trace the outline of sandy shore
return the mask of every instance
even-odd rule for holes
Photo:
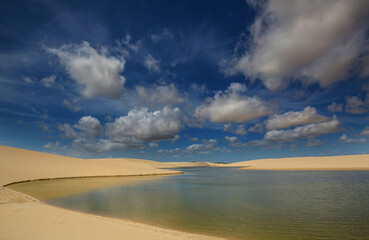
[[[0,239],[12,240],[17,239],[85,239],[95,240],[102,239],[219,239],[211,237],[182,232],[130,221],[99,216],[67,210],[45,204],[24,194],[16,192],[3,186],[16,182],[44,179],[107,176],[154,176],[173,174],[179,174],[182,172],[169,170],[168,168],[199,166],[239,167],[243,169],[256,170],[369,170],[369,155],[359,155],[324,157],[309,157],[274,159],[265,159],[225,164],[182,162],[162,163],[148,160],[119,158],[115,159],[91,159],[87,160],[25,150],[3,146],[0,147]],[[96,186],[95,178],[83,179],[85,185],[78,184],[88,190],[97,187],[103,187],[107,184],[121,183],[119,178],[110,180],[106,182],[100,180]],[[74,191],[79,192],[80,188],[73,188],[75,184],[71,180],[71,186],[67,193],[58,191],[58,195],[69,194]],[[38,198],[42,200],[42,195]]]
[[[109,239],[220,239],[218,238],[182,232],[153,226],[121,219],[107,218],[63,209],[45,204],[28,196],[3,187],[0,187],[0,239],[10,240],[15,239],[86,239],[94,240]],[[0,146],[0,186],[8,185],[12,183],[31,180],[78,177],[107,176],[133,176],[178,174],[182,172],[158,168],[165,168],[204,165],[208,163],[160,163],[146,160],[130,159],[100,159],[88,160],[61,156],[14,148],[4,146]]]
[[[290,158],[268,159],[264,159],[248,161],[225,164],[221,166],[234,167],[240,167],[241,169],[252,170],[369,170],[369,153],[364,155],[352,155],[338,156],[316,157],[302,157]]]

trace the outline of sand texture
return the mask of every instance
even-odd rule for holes
[[[117,219],[76,212],[48,205],[21,193],[6,188],[0,187],[0,239],[8,240],[19,239],[35,239],[40,240],[45,239],[77,239],[82,240],[86,239],[93,240],[108,239],[112,240],[117,239],[219,239],[217,238],[194,234],[177,231],[121,219]],[[204,165],[202,163],[184,164],[163,164],[152,161],[132,159],[102,159],[88,160],[61,156],[3,146],[0,146],[0,186],[6,185],[11,183],[31,180],[78,177],[107,176],[131,176],[177,174],[182,172],[158,168]]]
[[[301,157],[291,158],[269,159],[264,159],[248,161],[232,163],[233,164],[225,164],[222,166],[235,167],[240,167],[247,170],[369,170],[369,154],[363,155],[350,155],[338,156],[316,157]]]

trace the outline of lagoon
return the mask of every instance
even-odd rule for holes
[[[369,171],[247,171],[234,168],[210,168],[202,167],[179,169],[185,174],[162,177],[71,179],[55,180],[18,184],[10,187],[36,197],[50,204],[79,211],[101,215],[129,219],[190,232],[220,236],[232,239],[368,239],[369,233]]]

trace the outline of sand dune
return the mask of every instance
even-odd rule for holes
[[[164,163],[147,160],[118,158],[92,159],[88,160],[13,148],[0,145],[0,186],[16,182],[41,179],[102,176],[129,176],[177,174],[182,172],[169,170],[166,168],[173,168],[201,166],[239,167],[243,169],[264,170],[369,170],[369,155],[360,155],[325,157],[310,157],[275,159],[266,159],[224,164],[217,164],[205,162],[168,162]],[[42,203],[28,196],[3,187],[0,187],[0,238],[9,240],[16,239],[108,239],[112,240],[117,239],[216,239],[216,238],[176,231],[120,219],[116,219],[75,212],[51,206]],[[111,179],[112,181],[103,182],[97,181],[100,187],[120,181]],[[85,180],[87,189],[96,187],[91,181]],[[71,188],[70,192],[76,190]]]
[[[117,239],[218,239],[205,236],[156,227],[126,220],[103,217],[66,210],[44,204],[30,197],[3,187],[0,187],[0,239],[10,240],[15,239],[86,239],[93,240],[108,239],[112,240]],[[177,174],[182,172],[158,168],[164,168],[188,166],[192,164],[160,163],[148,160],[128,159],[100,159],[88,160],[61,156],[3,146],[0,146],[0,186],[12,183],[30,180],[75,177],[112,176],[152,175]],[[201,165],[200,163],[193,163],[192,166]]]
[[[68,157],[45,153],[8,147],[4,146],[0,146],[0,185],[5,185],[10,183],[28,180],[55,178],[75,177],[84,176],[100,176],[123,175],[167,174],[179,172],[169,170],[157,169],[154,165],[153,161],[143,160],[138,161],[130,159],[116,159],[113,161],[108,159],[90,160]]]
[[[368,154],[364,155],[352,155],[338,156],[316,157],[301,157],[291,158],[269,159],[252,160],[252,161],[237,162],[235,163],[222,165],[222,166],[233,167],[240,167],[247,170],[369,170],[369,155]]]

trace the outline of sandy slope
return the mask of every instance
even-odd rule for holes
[[[223,165],[230,167],[241,167],[242,169],[259,170],[369,170],[369,155],[368,154],[364,155],[354,155],[338,156],[316,157],[302,157],[292,158],[270,159],[264,159],[248,161],[240,162],[229,164]]]
[[[174,171],[158,169],[153,164],[149,164],[154,161],[142,160],[138,161],[127,159],[116,159],[114,165],[108,158],[106,162],[104,159],[98,160],[90,160],[74,158],[38,152],[14,148],[2,146],[0,146],[0,185],[5,185],[9,183],[27,180],[67,177],[88,176],[131,175],[154,174],[162,174],[175,173]]]
[[[0,187],[0,238],[8,240],[17,239],[88,239],[92,240],[108,239],[112,240],[117,239],[217,239],[211,237],[181,232],[120,219],[116,219],[75,212],[51,206],[42,203],[23,194],[4,188]],[[8,184],[13,182],[40,179],[74,177],[83,176],[139,175],[158,174],[174,174],[180,172],[157,168],[171,167],[170,164],[163,164],[152,161],[131,159],[103,159],[87,160],[67,157],[8,147],[0,145],[0,186]]]

